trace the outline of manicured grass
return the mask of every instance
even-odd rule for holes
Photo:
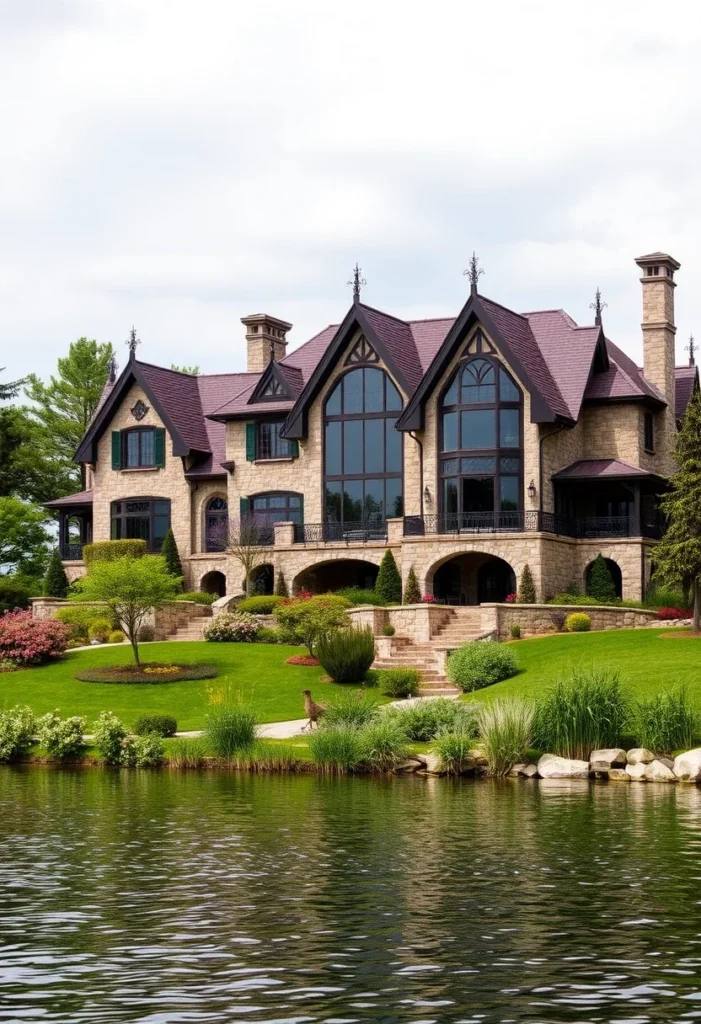
[[[701,706],[701,638],[674,638],[678,630],[639,629],[573,634],[563,634],[509,643],[516,656],[521,670],[517,676],[466,696],[468,700],[490,700],[497,697],[527,697],[536,696],[559,678],[567,676],[574,667],[590,668],[594,665],[618,670],[623,684],[635,696],[648,697],[660,690],[683,684],[694,701]]]
[[[325,701],[348,688],[320,682],[323,668],[285,665],[285,659],[303,650],[297,647],[256,644],[223,644],[200,642],[169,642],[144,645],[141,650],[142,660],[175,663],[201,663],[215,665],[218,671],[217,679],[150,684],[121,684],[80,682],[73,677],[76,671],[97,666],[129,664],[133,659],[128,645],[104,647],[69,653],[60,661],[50,665],[0,675],[0,707],[26,703],[37,715],[57,708],[63,716],[85,715],[90,726],[101,711],[113,711],[129,726],[142,714],[167,713],[176,717],[180,732],[203,728],[209,690],[228,686],[234,698],[252,704],[261,723],[304,718],[303,689],[311,689],[315,699]],[[375,689],[379,702],[384,700]]]

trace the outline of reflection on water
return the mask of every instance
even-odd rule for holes
[[[689,1021],[700,1015],[701,790],[691,787],[507,782],[481,783],[410,779],[330,780],[308,777],[41,769],[0,769],[0,1021],[121,1022],[361,1022],[606,1022]]]

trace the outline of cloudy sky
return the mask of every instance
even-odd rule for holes
[[[351,298],[346,282],[357,258],[367,279],[364,300],[395,314],[415,317],[456,314],[469,292],[462,272],[473,249],[481,256],[483,293],[517,310],[564,306],[579,323],[591,322],[590,304],[597,284],[604,293],[606,333],[639,358],[640,289],[634,256],[661,248],[681,261],[677,292],[678,362],[691,330],[701,338],[701,49],[701,13],[690,0],[671,5],[639,0],[445,2],[296,0],[0,0],[0,134],[0,362],[13,375],[50,372],[69,341],[83,334],[116,343],[121,361],[132,322],[143,340],[139,357],[155,362],[197,363],[208,373],[244,368],[243,315],[263,310],[293,322],[292,347],[343,316]]]

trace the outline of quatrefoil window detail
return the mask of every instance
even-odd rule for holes
[[[141,421],[149,411],[149,407],[148,407],[139,399],[135,404],[130,411],[134,417],[137,421]]]

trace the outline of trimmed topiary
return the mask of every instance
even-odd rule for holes
[[[616,600],[616,590],[614,580],[603,555],[599,553],[592,564],[587,580],[587,594],[603,604],[610,603]]]
[[[496,683],[515,675],[518,670],[516,659],[512,649],[498,642],[486,641],[472,641],[459,648],[450,655],[447,661],[447,674],[452,683],[465,692],[476,690]]]
[[[141,558],[147,554],[146,540],[136,539],[124,539],[122,540],[115,540],[94,542],[83,546],[83,559],[88,570],[93,563],[100,561],[113,561],[126,556],[134,558]]]
[[[243,599],[236,607],[236,613],[248,613],[256,615],[265,615],[272,614],[277,606],[281,604],[285,599],[282,597],[274,595],[266,595],[262,596],[256,596]]]
[[[280,570],[277,576],[275,588],[275,595],[284,598],[289,598],[289,592],[286,580],[283,571]]]
[[[351,629],[332,633],[318,642],[315,654],[323,668],[336,684],[362,682],[374,659],[374,638],[370,627],[363,629]]]
[[[533,577],[529,566],[527,563],[522,570],[518,595],[518,602],[522,604],[536,604],[536,592]]]
[[[413,564],[409,570],[404,590],[403,602],[405,605],[421,603],[421,592]]]
[[[585,632],[591,629],[591,617],[585,613],[578,612],[576,613],[571,613],[566,620],[566,630],[572,632]]]
[[[374,589],[379,597],[388,604],[400,604],[402,599],[402,581],[393,555],[390,549],[387,549],[383,557],[378,574]]]
[[[166,567],[169,574],[177,578],[183,578],[183,572],[177,546],[172,529],[169,526],[163,541],[160,553],[166,563]]]
[[[161,737],[170,737],[174,736],[177,730],[177,720],[172,716],[164,714],[141,715],[135,722],[133,726],[133,733],[140,736],[154,733]]]
[[[59,598],[66,598],[69,587],[69,582],[57,547],[52,552],[44,581],[44,595]]]

